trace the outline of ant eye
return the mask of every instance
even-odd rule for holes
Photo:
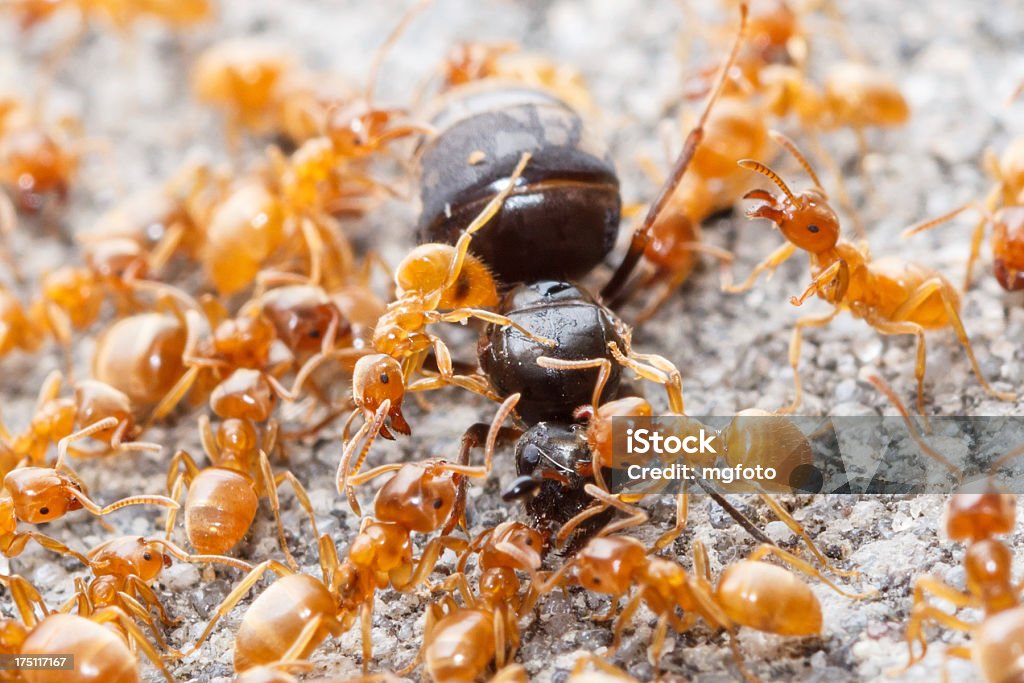
[[[144,553],[143,558],[146,561],[151,561],[152,557],[151,553],[148,552]]]
[[[592,581],[594,585],[600,585],[601,581],[600,577],[594,576],[596,577],[593,577]]]
[[[389,377],[386,373],[382,373],[379,377],[380,382],[383,384],[388,384],[390,380],[389,381]]]
[[[532,539],[526,539],[526,545],[528,546],[532,546]]]
[[[443,500],[439,498],[434,501],[433,505],[435,509],[440,509],[443,505]]]
[[[47,507],[44,507],[40,508],[39,512],[41,515],[45,515],[49,514],[49,508]]]
[[[309,332],[309,337],[314,338],[319,338],[320,334],[319,330],[314,329]]]
[[[808,226],[808,231],[812,233],[818,233],[820,229],[816,224],[813,224]]]

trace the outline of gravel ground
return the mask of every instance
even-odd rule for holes
[[[870,134],[869,190],[856,175],[855,138],[849,131],[830,135],[826,144],[843,163],[875,254],[899,254],[933,266],[960,283],[970,228],[964,220],[908,243],[898,239],[901,228],[982,195],[990,185],[979,165],[984,148],[1000,149],[1023,132],[1020,105],[1004,103],[1024,71],[1019,45],[1024,9],[1012,0],[983,3],[946,0],[924,3],[868,1],[843,4],[844,23],[812,20],[813,63],[821,70],[841,54],[840,32],[899,83],[913,109],[911,124],[901,131]],[[255,0],[226,4],[217,22],[184,36],[171,36],[160,27],[141,22],[122,38],[107,29],[87,34],[53,84],[49,106],[81,116],[88,137],[109,141],[108,153],[89,156],[57,233],[81,230],[123,193],[156,182],[196,151],[226,157],[217,116],[193,104],[187,91],[187,67],[201,48],[222,37],[259,33],[290,45],[311,68],[332,69],[360,84],[374,49],[407,4],[399,1],[308,0],[286,3]],[[400,104],[456,40],[513,39],[582,70],[597,102],[594,125],[611,143],[627,202],[649,200],[654,188],[638,167],[641,154],[661,160],[660,113],[679,90],[684,44],[693,48],[691,67],[708,61],[700,23],[667,0],[470,2],[439,0],[411,26],[385,64],[379,99]],[[914,576],[925,571],[962,586],[961,548],[943,538],[939,525],[944,496],[798,496],[784,501],[829,556],[864,573],[862,585],[879,589],[880,598],[855,603],[816,585],[827,618],[822,638],[793,640],[744,631],[739,640],[752,668],[763,680],[937,680],[943,663],[941,644],[919,666],[890,677],[907,659],[903,636]],[[720,295],[715,269],[702,269],[635,338],[636,347],[664,354],[684,371],[688,413],[726,415],[748,407],[774,409],[791,399],[792,377],[786,358],[790,328],[801,312],[785,303],[807,283],[805,260],[798,258],[744,296]],[[913,345],[908,339],[883,339],[861,322],[844,316],[828,328],[807,334],[801,367],[806,389],[803,411],[812,415],[895,414],[893,409],[862,377],[873,372],[887,377],[908,403],[913,398]],[[547,598],[525,629],[519,659],[538,681],[561,680],[580,650],[598,650],[610,642],[609,627],[589,620],[606,602],[581,592]],[[1023,377],[1017,340],[1024,334],[1024,309],[992,280],[986,258],[974,288],[963,297],[963,315],[985,372],[1001,389],[1019,388]],[[167,447],[161,456],[126,456],[79,466],[96,498],[107,501],[132,493],[162,491],[167,456],[177,447],[200,453],[193,417],[184,418],[149,435]],[[928,409],[940,415],[1020,415],[1020,403],[994,401],[979,388],[952,333],[929,336]],[[409,407],[416,437],[374,449],[374,462],[453,454],[463,428],[490,416],[493,408],[451,391],[432,396],[432,413]],[[341,449],[336,431],[325,430],[314,443],[290,447],[291,466],[309,490],[321,525],[343,549],[360,523],[333,491],[333,471]],[[230,571],[207,572],[176,563],[157,584],[158,595],[185,624],[168,635],[175,644],[189,644],[237,577]],[[386,593],[377,602],[374,624],[375,671],[401,668],[415,655],[422,626],[423,596]],[[0,85],[28,90],[38,85],[37,66],[50,48],[75,28],[70,17],[58,18],[25,37],[6,19],[0,25]],[[662,666],[682,680],[737,680],[725,639],[700,627],[669,639]],[[670,551],[686,562],[693,539],[709,546],[714,571],[749,552],[755,543],[710,502],[698,501],[686,532]],[[27,421],[40,380],[61,361],[52,348],[32,358],[9,356],[0,365],[3,420],[17,428]],[[81,567],[33,547],[0,568],[30,577],[51,605],[66,599]],[[393,264],[407,247],[415,209],[409,202],[389,201],[351,229],[359,240],[373,239]],[[775,232],[730,215],[709,226],[708,239],[736,252],[741,274],[781,242]],[[172,666],[181,680],[216,681],[231,676],[229,648],[242,611],[237,609],[196,656]],[[72,256],[68,242],[28,221],[14,239],[26,270],[34,274]],[[515,474],[506,451],[488,485],[471,490],[471,519],[474,530],[522,513],[501,503],[496,492]],[[320,675],[356,675],[360,666],[358,633],[352,632],[319,648],[313,659]],[[644,680],[653,674],[645,652],[654,618],[642,611],[614,661]],[[83,551],[107,537],[98,523],[78,513],[46,530]],[[271,520],[264,509],[238,553],[252,562],[279,555]],[[285,517],[293,549],[307,570],[316,571],[316,553],[291,495],[284,495]],[[736,497],[735,502],[786,548],[795,540],[761,503]],[[126,511],[110,519],[123,533],[156,534],[156,515]],[[650,539],[672,519],[670,501],[650,502],[653,526],[638,535]],[[76,344],[75,355],[84,374],[92,350],[92,334]],[[978,677],[969,663],[951,662],[954,681]],[[473,345],[456,343],[457,355],[470,359]],[[961,636],[935,632],[937,642],[959,642]],[[1014,549],[1024,542],[1019,532],[1009,540]],[[813,301],[806,312],[826,311]]]

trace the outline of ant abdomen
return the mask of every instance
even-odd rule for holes
[[[621,202],[615,169],[603,146],[587,132],[579,115],[557,98],[540,90],[510,84],[482,83],[461,87],[447,95],[433,123],[441,132],[424,144],[420,154],[420,192],[422,207],[417,233],[420,241],[453,243],[507,181],[524,152],[533,155],[520,181],[486,229],[474,238],[471,250],[493,270],[498,279],[507,283],[552,278],[579,278],[599,264],[614,246],[620,218]]]

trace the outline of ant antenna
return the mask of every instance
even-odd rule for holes
[[[797,199],[779,175],[774,171],[763,163],[749,159],[744,159],[737,162],[739,166],[759,173],[771,179],[793,204],[798,204]]]
[[[812,180],[816,188],[824,194],[825,192],[822,183],[806,158],[791,139],[780,132],[775,130],[770,130],[769,135],[771,139],[781,146],[793,156]]]
[[[420,0],[407,10],[399,22],[392,30],[385,41],[375,54],[369,72],[369,76],[366,88],[365,99],[367,103],[372,102],[380,69],[386,54],[391,50],[414,19],[431,4],[433,0]]]
[[[627,253],[609,281],[600,292],[601,299],[610,300],[621,290],[638,263],[651,237],[651,229],[679,185],[695,154],[696,150],[702,141],[705,133],[704,127],[714,104],[724,88],[728,75],[734,64],[746,34],[748,14],[747,2],[743,2],[740,6],[741,21],[739,29],[726,62],[722,66],[715,86],[709,96],[702,113],[695,126],[690,132],[678,157],[667,179],[660,189],[641,226],[634,232]]]

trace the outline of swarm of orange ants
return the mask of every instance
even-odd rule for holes
[[[816,296],[834,308],[828,316],[797,320],[788,354],[796,382],[793,401],[773,412],[744,410],[718,435],[729,462],[766,463],[789,472],[809,462],[808,439],[783,417],[801,406],[801,335],[847,311],[884,335],[915,336],[917,412],[925,413],[926,331],[952,328],[985,392],[1008,402],[1016,396],[984,377],[960,313],[960,293],[943,274],[911,261],[872,258],[856,222],[857,241],[848,241],[813,164],[778,127],[793,122],[836,173],[817,136],[848,128],[865,149],[867,129],[903,125],[910,112],[896,84],[861,60],[833,66],[821,84],[811,77],[808,17],[786,0],[729,1],[717,65],[698,71],[704,106],[619,264],[597,294],[575,284],[609,257],[623,212],[617,177],[606,151],[583,130],[578,110],[593,106],[579,72],[505,42],[455,45],[428,90],[434,104],[384,108],[374,98],[383,57],[430,1],[420,0],[401,19],[376,54],[365,88],[307,69],[291,50],[262,40],[236,39],[214,44],[194,61],[191,84],[197,101],[222,113],[230,150],[255,139],[269,146],[246,170],[191,162],[156,187],[127,197],[73,237],[77,259],[43,273],[22,272],[17,232],[64,211],[89,143],[75,119],[50,120],[40,99],[0,96],[0,223],[4,277],[0,284],[0,359],[60,349],[66,369],[48,374],[26,425],[0,424],[0,553],[12,559],[0,632],[0,653],[25,660],[73,655],[74,670],[44,671],[26,665],[0,669],[0,681],[141,681],[151,665],[169,681],[225,626],[236,629],[230,659],[238,681],[293,681],[317,667],[319,646],[359,625],[362,680],[392,680],[415,673],[434,681],[527,681],[530,663],[516,659],[533,611],[553,593],[580,590],[610,598],[611,645],[578,656],[566,680],[636,680],[613,663],[625,631],[645,607],[655,619],[649,657],[657,678],[669,637],[700,625],[728,641],[727,669],[740,680],[761,680],[736,636],[743,627],[794,639],[822,635],[825,617],[810,579],[851,600],[871,600],[878,591],[844,587],[859,571],[836,567],[770,489],[757,491],[763,504],[799,537],[803,547],[781,548],[721,495],[715,498],[760,544],[713,577],[710,550],[695,538],[686,561],[676,551],[687,524],[689,496],[676,495],[674,524],[648,545],[629,533],[653,523],[637,498],[611,492],[613,417],[677,416],[684,431],[704,427],[686,415],[681,371],[665,357],[633,348],[627,301],[653,286],[654,296],[632,315],[636,326],[655,315],[693,274],[701,253],[720,261],[723,292],[745,292],[798,251],[809,253],[811,280],[792,305]],[[989,683],[1023,677],[1024,615],[1003,536],[1014,531],[1016,499],[991,485],[980,493],[952,495],[946,520],[949,539],[965,543],[965,590],[928,575],[916,579],[907,624],[908,668],[925,656],[931,623],[970,635],[946,655],[971,659]],[[1024,288],[1024,140],[984,160],[996,183],[987,197],[908,229],[908,235],[933,228],[966,210],[978,211],[965,290],[991,225],[994,275],[1009,292]],[[210,1],[13,0],[2,7],[26,32],[62,13],[77,15],[81,29],[55,50],[49,70],[77,48],[79,34],[108,25],[124,33],[140,18],[177,30],[214,18]],[[446,453],[426,460],[367,465],[374,443],[413,434],[405,402],[443,389],[474,394],[498,406]],[[164,457],[168,445],[145,439],[154,426],[193,418],[205,460],[178,448],[166,461],[166,491],[99,503],[71,466],[77,460]],[[350,237],[347,226],[401,189],[376,175],[383,159],[417,167],[423,208],[416,245],[395,268]],[[306,485],[288,467],[286,446],[328,434],[337,456],[336,490],[361,521],[351,538],[322,532]],[[748,218],[770,220],[787,241],[736,284],[731,253],[702,241],[702,223],[749,199]],[[226,572],[234,585],[201,628],[182,630],[155,586],[174,560]],[[377,671],[373,652],[376,599],[397,591],[425,603],[421,647],[401,671]],[[36,528],[82,510],[102,518],[130,506],[164,515],[162,535],[111,535],[91,549],[78,549]],[[527,515],[473,533],[468,483],[488,480],[500,449],[514,443],[517,476],[502,497],[524,502]],[[48,604],[39,588],[13,570],[25,552],[55,553],[81,571],[63,605]],[[264,498],[272,512],[280,556],[240,559]],[[480,325],[479,364],[450,347],[442,330],[453,323]],[[777,144],[798,162],[813,185],[801,191],[770,166]],[[286,482],[313,534],[285,527],[279,489]],[[899,397],[878,377],[870,381],[899,409],[923,451],[954,470],[919,434]],[[621,378],[625,369],[664,391],[667,411]],[[304,572],[292,549],[306,538],[319,559],[319,576]],[[72,353],[91,334],[91,365],[84,378]],[[382,482],[366,514],[359,501],[371,482]],[[389,291],[376,287],[375,269],[394,276]],[[840,209],[857,220],[841,183]],[[496,129],[514,142],[494,143]]]

